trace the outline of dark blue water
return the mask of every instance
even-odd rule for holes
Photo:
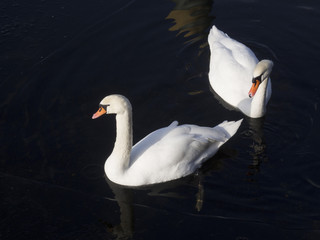
[[[168,0],[156,1],[105,1],[101,0],[83,1],[15,1],[3,0],[0,4],[0,137],[0,198],[1,204],[0,239],[256,239],[320,239],[320,159],[318,151],[318,135],[320,131],[319,98],[320,4],[315,1],[257,1],[172,1]],[[214,97],[208,83],[209,50],[206,40],[207,31],[213,24],[252,49],[258,57],[272,59],[275,64],[272,74],[273,93],[265,117],[261,119],[245,119],[237,134],[196,174],[176,181],[140,189],[122,188],[107,181],[104,175],[103,166],[112,149],[115,137],[115,119],[111,116],[92,121],[91,117],[103,97],[117,92],[128,97],[133,105],[134,127],[134,143],[155,129],[168,125],[174,120],[184,123],[213,126],[224,120],[237,120],[244,117],[240,112],[227,109]]]

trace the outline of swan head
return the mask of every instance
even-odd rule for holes
[[[256,66],[253,73],[252,84],[252,86],[248,94],[250,98],[254,97],[255,94],[259,86],[263,81],[268,80],[269,77],[271,73],[273,66],[273,62],[270,60],[261,60]]]
[[[95,119],[103,115],[104,114],[121,114],[128,111],[129,110],[131,110],[131,105],[129,100],[125,97],[121,95],[115,94],[107,96],[104,98],[103,98],[99,105],[99,109],[98,110],[92,117],[92,119]]]

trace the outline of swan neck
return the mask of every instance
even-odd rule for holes
[[[266,102],[267,104],[266,96],[267,88],[269,79],[268,78],[262,82],[259,87],[255,95],[252,100],[251,107],[251,114],[250,112],[251,117],[255,117],[256,118],[264,116],[266,111]]]
[[[128,110],[120,114],[116,114],[116,139],[112,153],[107,160],[105,168],[108,176],[108,172],[111,175],[115,174],[119,175],[124,173],[128,169],[130,158],[131,151],[132,147],[132,116],[131,109]]]

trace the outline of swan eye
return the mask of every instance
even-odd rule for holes
[[[107,111],[107,106],[109,106],[109,104],[105,105],[101,104],[99,106],[99,112],[100,112],[102,108],[106,111]]]
[[[259,76],[252,79],[252,83],[255,84],[257,83],[257,81],[261,82],[261,79],[262,75]]]

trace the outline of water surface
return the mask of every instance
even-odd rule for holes
[[[4,1],[0,3],[1,38],[0,99],[1,116],[0,123],[1,143],[0,148],[1,206],[0,239],[165,239],[318,239],[320,234],[319,201],[320,193],[319,160],[317,136],[320,132],[318,67],[320,46],[319,39],[320,5],[312,1],[206,1],[113,1],[54,1],[21,2]],[[128,97],[133,105],[134,131],[134,143],[155,129],[168,125],[174,120],[184,123],[213,126],[224,120],[237,120],[244,117],[241,113],[224,107],[215,97],[208,83],[209,50],[205,35],[213,24],[252,49],[258,57],[272,59],[275,64],[271,77],[273,89],[266,116],[261,119],[245,119],[239,131],[198,173],[177,181],[139,189],[122,188],[107,181],[102,166],[112,149],[115,136],[115,120],[111,115],[94,121],[90,118],[96,110],[101,99],[108,94],[119,93]]]

